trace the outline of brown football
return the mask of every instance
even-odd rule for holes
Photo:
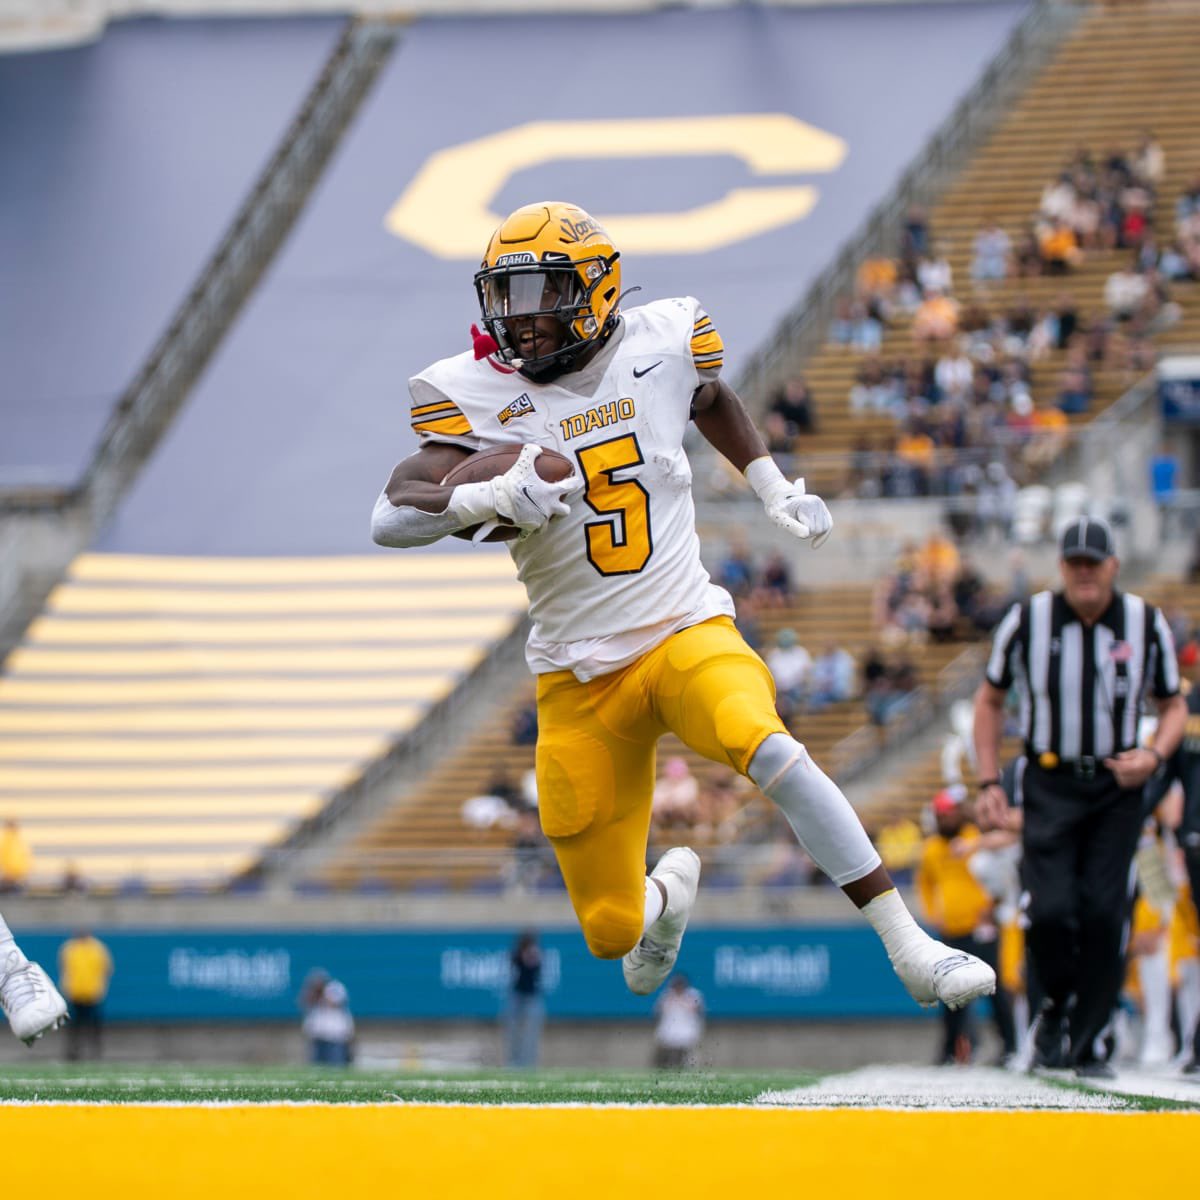
[[[455,486],[489,480],[506,472],[517,460],[523,447],[519,442],[496,446],[469,454],[442,479],[443,486]],[[570,459],[555,450],[543,447],[535,462],[537,473],[545,481],[556,482],[574,473],[574,464]],[[491,542],[511,540],[520,532],[514,525],[502,524],[483,540]],[[454,536],[469,540],[479,527],[475,526],[455,532]]]

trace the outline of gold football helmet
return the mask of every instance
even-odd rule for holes
[[[497,357],[536,381],[546,382],[572,369],[582,352],[606,340],[616,326],[621,278],[619,255],[603,227],[584,210],[564,202],[540,202],[524,206],[510,215],[493,234],[475,281],[484,326],[497,344]],[[551,316],[563,327],[557,348],[534,356],[521,356],[514,319],[530,319]]]

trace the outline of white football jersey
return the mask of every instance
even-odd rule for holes
[[[574,462],[587,487],[571,500],[571,514],[554,518],[541,530],[508,544],[528,594],[532,626],[526,657],[536,674],[568,668],[583,680],[624,666],[677,630],[716,615],[735,613],[729,594],[712,583],[701,562],[691,490],[691,469],[682,445],[695,388],[717,377],[724,357],[722,341],[696,300],[690,297],[655,302],[628,310],[606,346],[582,369],[545,384],[535,383],[490,357],[477,361],[470,351],[435,363],[410,381],[413,426],[422,441],[448,442],[474,450],[506,443],[532,443],[560,451]]]

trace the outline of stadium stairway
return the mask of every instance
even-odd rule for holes
[[[524,610],[524,595],[506,553],[288,559],[183,559],[93,554],[80,556],[10,657],[0,683],[0,818],[17,819],[35,852],[34,887],[55,888],[69,869],[92,886],[219,886],[244,871],[415,726],[511,629]]]
[[[465,800],[485,792],[490,781],[503,774],[515,786],[534,765],[534,747],[513,745],[510,729],[515,712],[533,698],[533,687],[526,683],[518,694],[507,699],[462,746],[460,752],[431,772],[424,782],[312,870],[312,882],[334,888],[392,889],[465,888],[494,886],[510,857],[513,832],[505,828],[471,829],[463,823],[462,810]],[[799,643],[815,653],[829,638],[859,656],[874,640],[871,587],[845,586],[804,593],[788,604],[759,614],[764,655],[781,628],[795,630]],[[866,725],[865,711],[860,701],[851,701],[796,719],[795,731],[818,762],[828,763],[837,745]],[[683,756],[703,788],[733,772],[700,756],[669,735],[661,740],[658,757]],[[913,654],[923,688],[935,688],[939,672],[964,649],[961,643],[925,646]],[[769,818],[769,807],[755,789],[746,787],[741,794],[748,822],[761,823]],[[708,842],[703,835],[690,840],[702,850]]]
[[[1165,150],[1167,167],[1159,198],[1157,225],[1162,233],[1172,229],[1174,203],[1200,162],[1200,128],[1193,116],[1200,104],[1200,72],[1195,69],[1200,46],[1200,10],[1193,0],[1150,0],[1132,6],[1095,5],[929,213],[932,245],[947,244],[959,303],[979,298],[991,312],[1004,311],[1025,296],[1039,312],[1064,293],[1075,296],[1082,319],[1103,311],[1103,287],[1109,275],[1129,260],[1130,251],[1089,251],[1081,267],[1068,275],[1011,278],[973,293],[969,271],[973,238],[984,218],[995,218],[1015,243],[1037,212],[1042,192],[1080,146],[1099,154],[1116,145],[1131,152],[1141,131],[1153,130]],[[876,446],[897,430],[890,415],[854,413],[848,395],[864,356],[847,348],[827,343],[801,368],[817,400],[818,431],[801,439],[809,485],[835,496],[846,480],[845,454],[863,434]],[[1160,348],[1200,343],[1200,309],[1195,284],[1174,284],[1171,291],[1184,310],[1180,322],[1154,338]],[[1070,419],[1078,426],[1115,401],[1134,380],[1108,361],[1095,372],[1095,397],[1091,413]],[[1033,395],[1037,403],[1052,402],[1066,353],[1055,350],[1033,368]],[[908,318],[896,320],[886,331],[881,356],[886,361],[918,354]]]

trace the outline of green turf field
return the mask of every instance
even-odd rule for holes
[[[816,1086],[821,1078],[815,1074],[745,1072],[627,1072],[449,1073],[437,1076],[380,1070],[335,1070],[301,1067],[201,1067],[148,1064],[54,1064],[0,1066],[0,1102],[181,1103],[281,1103],[385,1104],[403,1102],[490,1105],[533,1104],[789,1105],[786,1093]],[[841,1107],[895,1107],[1071,1107],[1070,1096],[1077,1096],[1082,1107],[1109,1100],[1114,1108],[1127,1111],[1184,1110],[1200,1112],[1200,1084],[1194,1099],[1083,1087],[1070,1078],[1038,1081],[1038,1086],[1052,1089],[1051,1102],[1033,1095],[1018,1099],[999,1093],[965,1098],[954,1090],[965,1077],[952,1072],[928,1077],[904,1097],[887,1089],[873,1097],[868,1091],[829,1091],[842,1076],[827,1076],[822,1098],[806,1102]]]
[[[452,1102],[477,1104],[554,1103],[736,1104],[750,1102],[767,1090],[802,1087],[817,1077],[798,1074],[684,1073],[631,1073],[597,1074],[546,1072],[531,1074],[502,1072],[450,1074],[436,1077],[383,1071],[264,1067],[260,1068],[66,1064],[34,1067],[0,1066],[0,1100],[122,1102],[316,1102],[339,1103]]]

